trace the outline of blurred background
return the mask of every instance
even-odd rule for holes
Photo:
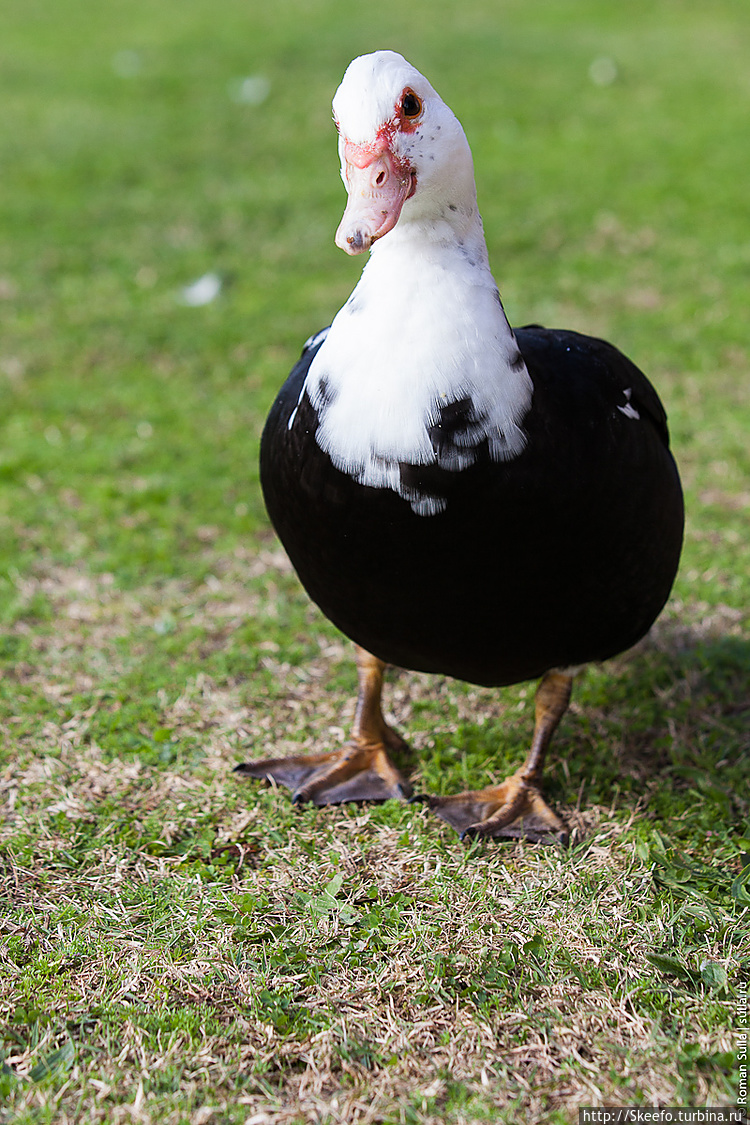
[[[670,413],[676,452],[689,488],[691,531],[681,589],[686,597],[739,603],[739,539],[748,514],[747,314],[750,255],[747,197],[750,20],[744,1],[636,0],[624,7],[588,0],[520,0],[351,5],[332,0],[259,4],[238,0],[116,0],[101,6],[78,0],[36,0],[22,7],[5,1],[0,44],[0,424],[0,580],[9,599],[9,570],[28,567],[41,552],[134,582],[147,571],[182,575],[209,534],[220,545],[268,532],[257,487],[256,452],[263,416],[307,335],[330,321],[357,279],[362,262],[346,260],[332,242],[344,201],[329,101],[351,57],[384,46],[399,50],[427,75],[463,123],[474,152],[480,201],[492,262],[512,323],[540,322],[606,336],[628,353],[657,384]],[[709,531],[722,534],[718,567]]]
[[[570,1123],[579,1104],[728,1104],[736,1097],[738,982],[748,967],[747,688],[750,665],[748,537],[750,463],[748,122],[750,117],[750,11],[746,0],[398,0],[356,5],[335,0],[0,0],[0,901],[1,1085],[24,1123],[128,1120],[165,1125],[309,1121],[501,1122]],[[231,766],[243,758],[321,749],[345,741],[355,684],[350,648],[304,596],[270,530],[258,486],[257,453],[264,417],[307,337],[331,321],[363,267],[333,246],[344,201],[330,101],[351,57],[383,47],[399,50],[427,76],[466,127],[491,259],[511,322],[570,328],[611,339],[649,375],[664,400],[687,496],[687,540],[675,592],[652,636],[632,653],[586,673],[555,743],[544,784],[581,841],[567,853],[528,844],[468,848],[420,805],[293,809],[286,793],[236,782]],[[485,784],[522,762],[531,732],[531,685],[488,691],[437,677],[389,673],[388,705],[415,752],[408,765],[416,788],[442,793]]]

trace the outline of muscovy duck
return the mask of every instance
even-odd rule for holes
[[[573,678],[582,665],[621,653],[645,635],[666,602],[678,567],[683,531],[683,499],[661,402],[645,375],[612,345],[571,331],[509,326],[490,267],[477,203],[471,151],[457,119],[422,74],[393,51],[379,51],[353,60],[333,100],[341,164],[349,199],[335,241],[348,254],[372,251],[357,287],[330,326],[311,338],[271,409],[261,445],[261,484],[271,520],[306,590],[330,620],[356,644],[359,692],[351,740],[345,747],[318,754],[243,763],[237,770],[288,785],[296,802],[330,803],[411,796],[411,787],[389,757],[406,745],[382,717],[381,696],[384,665],[443,674],[481,685],[506,685],[541,677],[535,700],[536,721],[529,758],[512,777],[481,791],[423,799],[462,835],[565,840],[566,826],[541,797],[540,784],[546,748],[569,702]]]

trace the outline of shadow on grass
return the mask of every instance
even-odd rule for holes
[[[748,814],[747,787],[750,714],[750,641],[731,636],[708,637],[683,629],[648,639],[624,656],[600,666],[591,666],[574,687],[572,704],[552,742],[543,786],[551,801],[584,809],[593,804],[641,810],[648,808],[648,818],[679,819],[704,832],[736,825]],[[477,715],[474,721],[452,724],[449,715],[441,715],[447,734],[419,755],[424,774],[424,787],[430,791],[451,792],[492,783],[518,767],[529,746],[533,724],[530,687],[508,689],[500,716]],[[430,703],[420,708],[423,720],[430,724]],[[479,704],[492,708],[491,692]]]
[[[644,799],[654,815],[700,817],[705,830],[736,823],[748,813],[747,784],[750,744],[748,733],[750,714],[750,641],[735,637],[706,638],[682,634],[677,645],[668,636],[659,648],[648,642],[609,669],[596,670],[581,682],[573,712],[553,747],[554,766],[549,772],[560,799],[570,799],[570,787],[584,782],[583,801],[609,803],[615,798],[632,808]],[[571,782],[561,787],[562,774],[568,774]]]

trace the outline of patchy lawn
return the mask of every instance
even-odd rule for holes
[[[377,42],[370,12],[329,0],[270,9],[234,1],[90,6],[81,0],[44,1],[5,16],[0,55],[3,240],[0,244],[0,730],[0,1081],[2,1122],[209,1124],[575,1122],[579,1105],[732,1105],[738,1093],[737,998],[750,973],[750,647],[747,533],[750,494],[746,157],[748,17],[740,0],[604,8],[588,0],[492,3],[379,5]],[[465,845],[423,807],[409,804],[293,810],[287,792],[231,775],[242,759],[345,741],[356,682],[349,646],[307,601],[268,527],[257,487],[257,445],[264,414],[304,340],[339,308],[360,271],[332,246],[342,202],[329,100],[350,57],[382,45],[405,51],[461,116],[473,147],[489,248],[512,321],[562,325],[611,337],[650,374],[665,400],[686,491],[689,521],[682,570],[664,617],[637,649],[583,676],[554,743],[545,791],[574,831],[567,851],[523,843]],[[393,669],[385,702],[413,752],[406,764],[416,788],[445,793],[486,782],[522,762],[531,732],[533,684],[495,691]],[[203,306],[184,294],[199,278],[216,274],[219,293]]]

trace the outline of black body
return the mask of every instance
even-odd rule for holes
[[[442,673],[478,684],[503,685],[537,677],[550,669],[603,660],[631,646],[647,632],[668,597],[678,564],[683,532],[683,502],[677,469],[670,453],[665,411],[645,375],[610,344],[572,332],[531,327],[515,330],[533,385],[532,406],[521,424],[529,439],[523,453],[504,463],[481,455],[472,467],[459,472],[403,465],[402,478],[447,502],[443,512],[422,516],[391,489],[366,487],[335,468],[315,440],[317,417],[306,396],[298,403],[305,376],[316,349],[306,349],[272,407],[261,442],[261,480],[269,515],[308,594],[341,631],[383,661],[411,669]],[[462,404],[446,413],[432,441],[450,440],[450,426],[462,426]]]

